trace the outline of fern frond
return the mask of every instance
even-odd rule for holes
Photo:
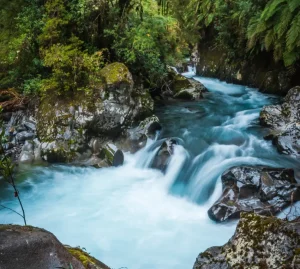
[[[293,65],[299,58],[299,53],[295,52],[287,52],[287,51],[283,53],[283,60],[286,67],[289,66]]]
[[[271,47],[274,42],[275,38],[275,33],[274,29],[270,29],[272,30],[268,30],[267,34],[265,35],[264,42],[265,47],[267,51],[269,51]]]
[[[286,46],[288,51],[292,51],[296,46],[300,39],[300,10],[297,15],[294,17],[290,28],[287,33],[286,38]]]
[[[273,55],[275,62],[277,62],[282,59],[283,55],[283,50],[284,44],[282,43],[276,43],[274,47]]]
[[[262,13],[261,18],[262,19],[266,21],[272,17],[276,12],[280,10],[282,4],[286,2],[286,0],[272,0],[274,1],[269,1],[264,10]]]
[[[300,1],[298,0],[289,0],[287,1],[290,11],[290,12],[294,12],[296,9],[300,7]]]
[[[281,38],[286,33],[291,22],[293,17],[293,15],[288,6],[286,6],[282,12],[279,20],[275,26],[275,31],[278,37],[279,38]]]

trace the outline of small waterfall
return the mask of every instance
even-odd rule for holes
[[[196,67],[194,66],[188,66],[188,71],[181,74],[184,76],[188,78],[191,78],[195,76],[196,74]]]
[[[188,72],[196,74],[196,67],[194,66],[188,66]]]

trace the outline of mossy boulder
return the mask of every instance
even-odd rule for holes
[[[175,74],[173,78],[173,82],[172,87],[173,91],[175,94],[178,93],[183,90],[188,89],[193,87],[193,86],[187,78],[179,74]]]
[[[77,249],[71,249],[69,250],[59,242],[55,236],[48,231],[30,226],[4,225],[0,225],[0,237],[1,241],[0,248],[0,268],[7,269],[25,269],[23,268],[37,269],[44,268],[42,269],[65,268],[84,269],[88,268],[93,269],[110,269],[107,266],[86,254],[86,253]]]
[[[87,161],[92,157],[90,153],[91,148],[89,145],[92,138],[100,138],[104,146],[109,141],[118,139],[124,131],[152,114],[154,109],[154,103],[150,95],[148,90],[138,87],[134,87],[132,76],[127,67],[121,63],[112,63],[104,67],[99,73],[102,80],[95,89],[84,92],[75,92],[62,96],[58,96],[54,93],[46,94],[41,101],[36,115],[37,121],[37,134],[39,139],[42,144],[42,157],[49,162],[76,162],[81,161],[85,157]],[[104,157],[108,164],[113,164],[111,159]],[[97,161],[94,155],[92,163]]]
[[[169,76],[171,92],[172,92],[171,96],[176,99],[191,100],[198,100],[202,98],[203,98],[203,92],[206,92],[207,90],[204,85],[200,82],[191,78],[187,78],[180,74],[174,72],[174,70],[169,70]]]
[[[234,268],[268,268],[272,269],[283,268],[300,268],[299,258],[300,236],[300,224],[299,220],[290,222],[281,220],[274,217],[264,217],[251,213],[243,213],[234,235],[223,247],[213,247],[199,254],[194,265],[193,269],[210,269],[225,268],[229,269]]]
[[[122,63],[116,62],[115,63],[109,64],[103,68],[100,72],[100,76],[103,78],[107,88],[112,89],[116,89],[116,86],[123,87],[121,86],[128,87],[133,87],[133,81],[132,76],[130,72],[126,66]]]

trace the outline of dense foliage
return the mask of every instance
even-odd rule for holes
[[[117,1],[83,0],[50,0],[46,1],[36,0],[22,0],[6,2],[5,0],[0,0],[0,5],[5,8],[1,9],[0,74],[0,82],[1,88],[14,87],[21,89],[26,93],[33,93],[54,90],[59,94],[79,90],[89,91],[96,87],[99,82],[98,70],[108,62],[113,61],[121,61],[126,63],[134,74],[143,78],[147,86],[155,87],[161,84],[166,72],[166,65],[175,63],[183,57],[181,52],[185,44],[178,39],[179,29],[175,20],[170,16],[159,14],[159,5],[154,1],[149,0],[137,1],[121,0]]]
[[[298,66],[300,54],[300,0],[294,0],[165,0],[20,0],[10,1],[0,0],[1,9],[0,14],[0,89],[14,87],[26,93],[46,92],[50,90],[62,94],[72,91],[81,90],[88,91],[96,88],[99,82],[98,72],[107,62],[120,61],[125,63],[136,77],[142,78],[143,83],[148,87],[158,87],[163,84],[167,65],[174,65],[186,57],[197,43],[209,41],[213,48],[219,48],[226,51],[229,60],[246,60],[266,50],[273,55],[275,60],[288,67]]]
[[[181,15],[185,28],[191,32],[196,27],[203,41],[209,37],[215,46],[224,49],[228,54],[228,58],[235,59],[239,59],[248,58],[263,51],[268,51],[273,53],[274,61],[283,61],[285,66],[290,66],[298,62],[300,55],[300,0],[226,0],[228,1],[218,0],[212,1],[208,0],[192,0],[186,1],[186,9],[182,13],[186,16]]]

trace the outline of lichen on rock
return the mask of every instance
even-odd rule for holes
[[[274,217],[264,217],[251,213],[242,213],[240,221],[233,236],[228,243],[221,247],[213,247],[200,254],[196,260],[193,268],[197,269],[254,268],[268,268],[272,269],[283,268],[300,268],[298,249],[300,245],[300,224],[299,219],[291,222],[281,220]]]
[[[96,138],[100,138],[104,150],[105,144],[109,141],[118,139],[124,131],[152,114],[154,109],[154,103],[150,95],[148,90],[138,87],[134,87],[134,84],[131,73],[125,65],[121,63],[111,63],[100,70],[99,75],[102,79],[103,83],[98,85],[97,89],[87,92],[74,92],[67,96],[58,96],[50,93],[41,100],[37,113],[37,134],[40,141],[42,143],[41,152],[43,159],[49,162],[82,162],[84,157],[88,163],[92,163],[95,166],[106,163],[111,166],[113,159],[109,157],[109,154],[104,154],[102,159],[98,160],[98,156],[91,154],[90,140]]]
[[[275,145],[280,153],[293,156],[300,157],[300,93],[300,87],[298,86],[291,89],[290,90],[284,99],[284,102],[280,105],[275,105],[267,106],[263,108],[260,114],[260,119],[261,125],[271,128],[270,134],[266,138],[272,140],[274,145]]]

